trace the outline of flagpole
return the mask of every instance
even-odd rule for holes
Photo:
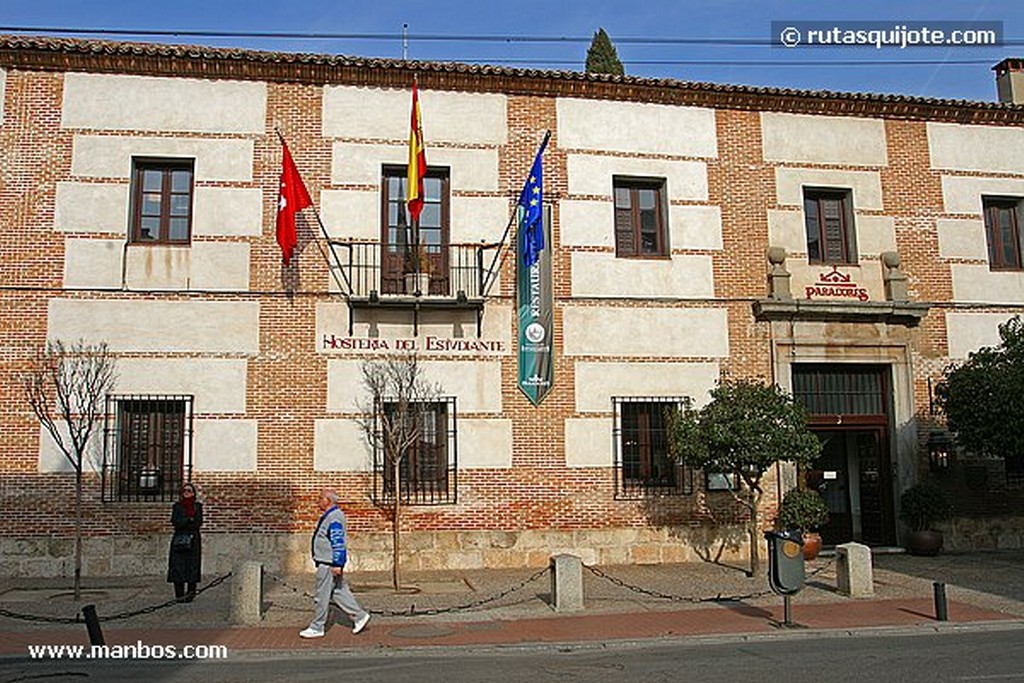
[[[331,261],[320,242],[315,239],[314,240],[331,273],[334,280],[339,287],[339,289],[347,298],[352,290],[351,283],[347,275],[342,268],[338,259],[332,248],[331,250],[337,269],[345,279],[345,283],[343,284],[334,268],[331,268]],[[311,205],[322,235],[326,243],[330,246],[330,238],[322,221],[315,203]],[[283,146],[286,142],[279,127],[275,124],[273,128]]]
[[[490,276],[494,271],[495,263],[500,259],[499,268],[502,267],[505,259],[506,252],[501,249],[500,246],[504,244],[508,236],[513,223],[518,216],[519,210],[518,201],[511,215],[504,231],[502,238],[499,242],[499,248],[497,252],[492,259],[491,264],[488,270],[488,277],[482,288],[482,296],[486,297],[489,291],[491,285],[496,280]],[[545,149],[550,139],[552,133],[548,128],[541,143],[538,148],[538,151]]]

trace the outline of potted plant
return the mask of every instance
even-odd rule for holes
[[[933,528],[933,523],[949,518],[952,508],[941,489],[931,482],[924,482],[909,488],[900,496],[899,518],[912,529],[906,539],[906,545],[909,552],[916,555],[937,555],[943,545],[943,534]]]
[[[819,493],[815,490],[794,488],[785,494],[779,509],[777,523],[783,529],[797,529],[801,531],[804,539],[803,553],[806,560],[814,560],[820,551],[822,542],[818,530],[829,521],[829,511],[827,505]]]
[[[433,265],[424,244],[412,245],[407,254],[405,278],[407,294],[428,294],[431,274]]]

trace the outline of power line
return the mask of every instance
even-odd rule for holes
[[[266,31],[227,31],[176,29],[146,29],[124,28],[117,29],[95,28],[8,26],[0,26],[0,31],[20,33],[36,33],[66,35],[177,37],[282,39],[293,40],[361,40],[384,41],[454,42],[499,43],[578,43],[589,44],[593,37],[581,36],[495,35],[465,34],[337,33]],[[686,38],[619,37],[612,42],[617,45],[666,45],[780,47],[779,42],[766,38]],[[1004,40],[998,45],[980,45],[971,47],[1003,47],[1024,45],[1024,40]]]
[[[849,60],[803,61],[751,60],[622,60],[623,66],[703,66],[798,67],[861,67],[884,66],[964,66],[991,65],[993,59],[974,59],[972,60]],[[573,60],[501,58],[501,64],[537,64],[570,66],[583,64],[583,60]],[[460,62],[479,64],[492,63],[496,58],[463,58]]]

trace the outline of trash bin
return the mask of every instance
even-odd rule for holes
[[[785,530],[783,531],[767,531],[764,535],[768,543],[769,571],[769,585],[774,592],[781,595],[792,595],[798,592],[803,588],[805,580],[805,570],[803,552],[803,539],[799,530]]]

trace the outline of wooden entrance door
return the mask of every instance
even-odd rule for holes
[[[822,531],[824,544],[833,545],[855,540],[870,545],[890,545],[895,543],[895,523],[892,462],[888,435],[891,398],[888,366],[844,364],[799,364],[793,366],[794,396],[808,409],[810,426],[822,442],[822,454],[818,461],[804,472],[804,484],[821,492],[830,509],[830,522]]]

